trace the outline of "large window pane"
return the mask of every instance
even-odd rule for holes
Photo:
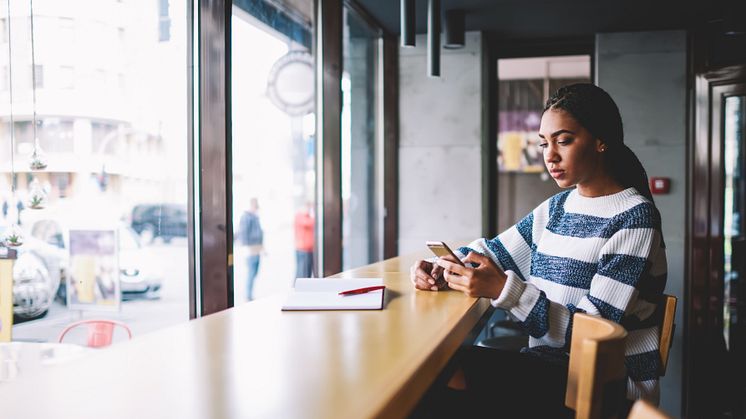
[[[313,276],[315,183],[314,67],[311,45],[313,1],[271,2],[256,1],[234,1],[232,24],[232,140],[234,251],[234,292],[236,304],[286,290],[296,277]]]
[[[10,126],[10,91],[7,81],[0,91],[0,187],[3,208],[0,229],[6,231],[14,224],[20,224],[24,238],[14,270],[14,340],[53,341],[71,321],[93,317],[114,319],[126,323],[136,336],[189,318],[188,290],[187,203],[187,28],[186,2],[168,1],[137,0],[97,2],[70,0],[61,9],[57,1],[34,1],[34,36],[36,55],[36,107],[32,100],[29,3],[11,3],[11,45],[5,32],[1,37],[0,51],[13,50],[9,61],[7,52],[0,54],[3,77],[12,74],[14,126]],[[35,148],[34,128],[31,114],[37,112],[36,137],[48,160],[48,167],[39,171],[30,170],[29,159]],[[31,209],[31,200],[41,189],[48,197],[42,209]],[[16,176],[11,176],[11,128],[15,135],[14,159]],[[8,27],[6,3],[0,5],[4,30]],[[163,39],[162,21],[169,21],[170,38]],[[11,188],[13,182],[18,187],[14,197]]]
[[[375,176],[382,176],[379,166],[381,162],[378,115],[378,81],[379,35],[351,9],[345,8],[343,32],[343,67],[342,88],[343,102],[341,123],[342,157],[343,257],[343,269],[349,269],[382,259],[382,224],[380,210],[382,206],[380,188]]]

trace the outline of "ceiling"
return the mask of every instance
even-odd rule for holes
[[[464,9],[466,13],[466,30],[477,30],[490,31],[500,38],[519,38],[580,37],[602,32],[679,29],[685,29],[723,18],[727,7],[723,5],[729,2],[737,3],[744,0],[684,0],[680,1],[658,0],[441,0],[441,10]],[[389,32],[398,34],[400,27],[400,0],[357,0],[359,4],[381,23]],[[417,33],[426,33],[427,7],[428,0],[416,0]]]

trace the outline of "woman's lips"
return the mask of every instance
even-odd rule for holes
[[[564,176],[565,172],[564,170],[552,169],[554,170],[550,170],[550,175],[555,179],[559,179]]]

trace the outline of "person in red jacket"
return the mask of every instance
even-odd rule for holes
[[[315,222],[313,212],[313,205],[309,202],[296,214],[294,223],[295,229],[296,259],[296,278],[300,278],[311,277],[313,273],[314,228]]]

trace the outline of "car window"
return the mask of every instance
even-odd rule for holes
[[[63,235],[60,225],[56,221],[50,220],[42,220],[35,223],[32,228],[31,235],[36,238],[44,242],[63,249],[65,246]]]

